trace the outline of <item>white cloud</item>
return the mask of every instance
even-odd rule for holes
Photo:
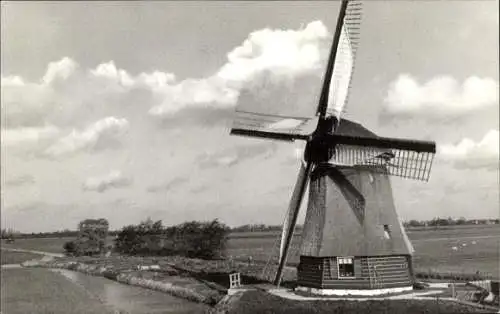
[[[5,182],[5,186],[11,186],[16,187],[28,185],[33,184],[35,183],[35,179],[32,175],[28,175],[24,174],[26,175],[17,175],[9,179],[5,179],[4,184]]]
[[[22,145],[39,142],[39,141],[51,139],[55,137],[59,134],[60,130],[54,126],[46,126],[42,127],[25,127],[10,129],[2,129],[2,133],[1,142],[2,146],[8,147]]]
[[[166,192],[178,187],[190,181],[188,180],[190,179],[183,177],[177,177],[163,184],[153,185],[147,188],[147,191],[151,193],[162,192]]]
[[[157,70],[134,75],[118,67],[113,60],[97,65],[94,69],[81,69],[77,63],[68,57],[49,63],[45,73],[38,82],[29,82],[18,76],[1,77],[2,103],[7,127],[42,127],[48,124],[64,127],[73,126],[79,120],[91,121],[114,114],[106,108],[113,106],[122,108],[132,101],[144,108],[144,112],[153,116],[170,117],[185,109],[194,108],[224,109],[234,107],[238,101],[246,102],[240,96],[242,92],[253,95],[264,94],[257,102],[270,106],[265,95],[286,94],[283,103],[305,102],[300,96],[311,75],[320,79],[328,49],[329,38],[327,29],[322,22],[317,21],[297,30],[263,29],[254,32],[240,45],[228,53],[226,63],[212,75],[207,77],[177,80],[174,74]],[[314,81],[314,93],[317,94],[318,82]]]
[[[129,124],[127,120],[123,118],[108,117],[94,123],[82,131],[73,130],[72,133],[62,138],[46,150],[45,153],[50,156],[59,156],[73,153],[79,151],[91,149],[96,147],[96,145],[105,141],[117,139],[129,128]]]
[[[121,69],[117,69],[114,62],[110,61],[111,62],[104,63],[97,66],[96,69],[90,71],[91,74],[96,77],[100,77],[111,80],[117,83],[126,87],[130,87],[134,84],[134,80],[126,71]]]
[[[223,166],[229,166],[234,164],[238,161],[238,157],[234,155],[232,156],[226,156],[218,158],[216,161],[217,164]]]
[[[499,130],[490,130],[478,143],[468,138],[464,138],[457,144],[441,145],[439,153],[443,159],[448,160],[454,163],[457,168],[490,168],[495,169],[498,167],[499,159]]]
[[[69,78],[73,74],[77,68],[77,64],[71,58],[65,57],[60,60],[56,62],[50,62],[47,69],[45,74],[42,80],[44,84],[48,85],[54,82],[59,79],[60,80],[65,80]]]
[[[263,93],[263,89],[272,89],[278,84],[284,85],[288,90],[292,89],[294,81],[299,77],[314,75],[320,77],[322,70],[323,61],[326,56],[329,34],[323,23],[318,20],[308,24],[305,28],[297,30],[282,30],[264,29],[253,32],[242,44],[227,54],[228,61],[211,77],[200,79],[188,79],[172,85],[164,90],[164,101],[150,110],[150,114],[160,116],[168,116],[176,113],[185,108],[226,108],[234,106],[238,101],[241,91],[257,91]]]
[[[216,77],[212,77],[207,79],[187,79],[172,86],[168,86],[162,90],[157,92],[162,95],[162,101],[159,105],[152,107],[149,111],[150,115],[161,116],[170,116],[186,108],[228,108],[234,106],[239,95],[238,91],[227,86],[224,81]]]
[[[2,75],[1,80],[1,85],[2,87],[15,86],[23,86],[25,83],[23,79],[19,76],[11,76],[3,77]]]
[[[104,176],[98,177],[93,177],[89,178],[85,181],[83,185],[83,189],[87,191],[96,191],[100,193],[104,192],[109,189],[114,188],[120,188],[128,186],[132,183],[131,179],[126,177],[119,171],[111,171],[110,173]]]
[[[167,73],[159,71],[155,71],[151,73],[141,73],[136,79],[136,84],[141,85],[139,84],[143,84],[149,87],[154,91],[159,90],[166,87],[168,83],[172,83],[176,80],[175,75],[171,73]]]
[[[54,91],[42,84],[37,84],[25,82],[22,78],[16,76],[12,77],[2,77],[1,84],[1,88],[2,92],[0,93],[1,101],[2,113],[4,120],[4,127],[40,126],[47,124],[44,117],[52,110],[55,99]]]
[[[167,73],[159,71],[154,71],[151,73],[146,73],[144,72],[134,77],[125,70],[117,68],[113,60],[99,65],[94,69],[90,69],[90,76],[107,80],[108,82],[117,84],[128,89],[136,87],[144,87],[154,92],[160,92],[169,87],[175,80],[175,75],[171,73]]]
[[[295,75],[302,72],[307,72],[321,69],[321,50],[320,43],[328,39],[329,34],[324,24],[320,21],[316,21],[308,24],[305,28],[297,30],[274,30],[268,28],[252,32],[242,45],[235,48],[228,55],[228,62],[218,71],[217,76],[229,81],[245,82],[253,79],[255,75],[263,71],[269,71],[277,73],[281,75]]]
[[[431,116],[462,115],[489,107],[498,106],[499,98],[499,87],[498,82],[490,78],[481,78],[474,76],[468,78],[461,84],[453,78],[448,76],[442,76],[434,78],[421,85],[412,76],[404,74],[399,76],[397,80],[392,83],[389,89],[385,102],[385,109],[387,113],[394,115],[422,115]]]
[[[257,142],[257,144],[248,144],[235,146],[219,151],[206,152],[199,156],[198,164],[203,169],[218,167],[231,166],[253,158],[259,156],[266,158],[270,155],[274,154],[277,149],[275,143],[269,142]]]
[[[86,72],[79,68],[78,64],[67,56],[59,60],[48,64],[45,74],[38,82],[28,82],[19,76],[1,76],[1,102],[6,128],[42,126],[46,124],[65,123],[72,123],[72,117],[79,114],[83,111],[91,111],[96,112],[103,110],[101,104],[108,107],[110,102],[117,104],[123,103],[135,89],[139,88],[148,90],[162,100],[175,80],[174,74],[155,71],[148,73],[141,73],[136,76],[130,75],[127,71],[117,68],[113,61],[97,65],[95,69],[90,69]],[[145,106],[144,112],[155,104],[150,102],[141,105]],[[191,91],[181,91],[187,94]],[[97,116],[92,118],[101,118]]]

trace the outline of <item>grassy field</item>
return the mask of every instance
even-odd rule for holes
[[[89,313],[100,313],[104,314],[112,312],[96,299],[89,295],[84,293],[80,288],[58,274],[42,269],[10,269],[2,271],[1,286],[1,308],[3,313],[13,314],[20,313],[65,313]]]
[[[1,245],[1,246],[7,248],[14,248],[30,250],[34,250],[46,252],[57,253],[64,253],[63,247],[64,243],[75,239],[73,238],[60,237],[62,238],[38,238],[20,239],[16,239],[14,243],[6,243],[3,239]],[[113,237],[108,237],[108,244],[113,244]]]
[[[285,299],[259,291],[250,291],[245,293],[232,309],[229,313],[233,314],[276,313],[296,314],[315,313],[343,313],[347,314],[351,313],[390,314],[396,314],[405,313],[409,314],[432,313],[448,314],[457,313],[489,313],[486,311],[448,301],[428,300],[396,300],[355,302],[351,301],[298,301]]]
[[[495,277],[500,277],[499,263],[500,237],[500,225],[477,225],[475,226],[458,226],[435,229],[430,228],[411,231],[407,232],[415,248],[414,264],[416,271],[423,272],[431,271],[445,273],[475,273],[479,271]],[[229,237],[227,254],[235,259],[246,260],[251,257],[253,261],[259,261],[266,262],[271,254],[276,260],[278,253],[278,247],[276,242],[279,232],[256,232],[254,233],[233,233]],[[63,244],[70,239],[66,238],[50,238],[48,239],[33,239],[17,240],[12,244],[2,244],[3,247],[11,247],[61,253]],[[298,263],[298,248],[300,244],[300,234],[293,238],[288,262],[292,265]],[[112,237],[108,240],[112,244]]]
[[[423,272],[432,271],[444,273],[474,273],[478,271],[483,272],[499,278],[499,273],[500,225],[487,225],[485,226],[463,226],[435,230],[431,229],[407,232],[416,251],[414,257],[414,265],[417,271]],[[228,242],[228,254],[237,259],[246,259],[250,257],[254,260],[267,261],[271,254],[275,260],[279,254],[276,239],[279,234],[275,233],[262,233],[258,236],[251,234],[239,234]],[[300,235],[293,237],[289,258],[289,263],[294,264],[298,263],[298,249],[300,245]]]
[[[1,252],[0,264],[2,265],[9,264],[19,264],[29,260],[38,259],[42,258],[44,256],[37,254],[22,252],[15,252],[3,250]]]

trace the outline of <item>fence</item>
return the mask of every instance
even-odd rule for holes
[[[451,282],[451,296],[461,301],[483,304],[499,307],[499,292],[498,281],[486,280],[481,280],[479,281],[472,281],[465,283],[461,283]]]
[[[490,273],[486,272],[482,272],[478,271],[474,273],[458,272],[442,272],[434,271],[430,269],[426,271],[423,271],[416,268],[415,272],[415,276],[420,279],[429,279],[446,280],[459,282],[472,281],[487,280],[491,280],[498,279]]]

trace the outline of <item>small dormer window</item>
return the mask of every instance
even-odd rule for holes
[[[338,271],[338,277],[341,278],[353,278],[354,276],[354,258],[352,257],[340,257],[337,259]]]

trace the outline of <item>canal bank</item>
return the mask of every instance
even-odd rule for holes
[[[176,297],[161,292],[130,285],[126,285],[101,277],[91,276],[81,273],[64,269],[53,269],[52,271],[61,275],[79,287],[87,293],[100,300],[100,302],[116,311],[127,313],[147,314],[162,313],[205,313],[211,307],[202,303],[191,302],[185,299]]]
[[[210,307],[204,304],[191,302],[184,299],[171,296],[167,294],[138,287],[125,285],[100,277],[94,277],[71,271],[58,269],[54,270],[39,268],[13,268],[11,269],[2,269],[2,311],[9,314],[34,313],[62,313],[86,314],[131,313],[144,314],[149,313],[153,314],[166,313],[205,313]]]

